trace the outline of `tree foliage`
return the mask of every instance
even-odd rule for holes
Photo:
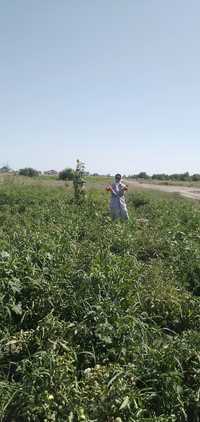
[[[32,168],[27,168],[29,167],[21,169],[19,171],[19,175],[21,175],[31,177],[37,176],[41,173],[39,171]]]
[[[183,181],[187,182],[194,181],[200,181],[200,174],[196,174],[190,175],[189,172],[181,173],[166,174],[164,173],[156,173],[151,176],[149,175],[145,172],[140,172],[140,173],[127,176],[130,178],[147,180],[148,179],[166,181]]]
[[[74,177],[74,170],[71,168],[65,168],[64,170],[60,171],[58,176],[59,180],[67,180],[72,181]]]
[[[4,166],[0,168],[0,173],[7,173],[11,171],[10,167],[7,165]]]

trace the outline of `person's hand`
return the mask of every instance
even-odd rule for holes
[[[107,192],[111,191],[111,186],[109,185],[106,186],[106,191],[109,191]]]

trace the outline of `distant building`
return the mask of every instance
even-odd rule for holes
[[[47,170],[49,171],[44,171],[44,175],[58,175],[58,172],[55,170]]]

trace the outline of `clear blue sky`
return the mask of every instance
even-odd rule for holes
[[[119,171],[129,174],[144,170],[148,172],[200,171],[200,51],[200,0],[42,0],[13,0],[1,2],[0,25],[0,166],[8,162],[14,168],[30,166],[43,170],[52,168],[59,169],[73,165],[78,157],[85,161],[89,170],[105,173]]]

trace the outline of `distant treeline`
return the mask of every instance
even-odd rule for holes
[[[189,172],[181,173],[168,174],[162,173],[154,174],[151,176],[149,175],[145,172],[140,172],[139,174],[131,175],[128,176],[128,178],[140,179],[147,180],[153,180],[172,181],[200,181],[200,174],[196,174],[190,175]]]
[[[148,175],[145,171],[139,172],[141,173],[125,176],[127,175],[123,175],[123,178],[137,179],[142,180],[149,180],[172,181],[176,181],[191,182],[200,181],[200,173],[190,174],[189,172],[168,174],[164,173],[157,173],[152,175]],[[50,170],[42,172],[32,168],[27,167],[17,171],[13,170],[8,166],[4,166],[0,168],[0,174],[10,173],[11,174],[17,174],[32,177],[44,175],[55,176],[62,180],[73,180],[73,174],[74,170],[70,168],[66,168],[59,172],[55,170]],[[84,173],[85,176],[106,177],[115,177],[110,174],[88,173],[90,172],[86,171]]]

